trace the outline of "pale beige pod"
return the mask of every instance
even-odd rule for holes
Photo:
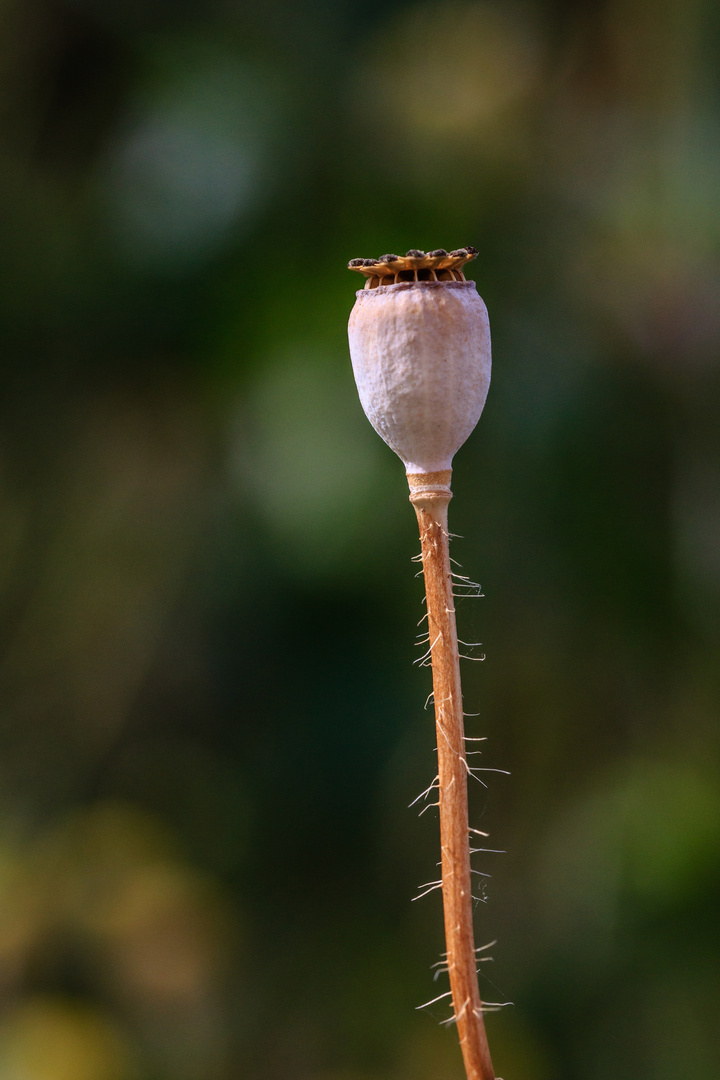
[[[451,469],[453,456],[477,424],[487,396],[491,370],[490,334],[487,310],[472,281],[465,280],[460,267],[477,253],[470,247],[449,254],[441,249],[427,254],[413,250],[404,257],[383,256],[381,260],[353,260],[349,267],[367,275],[366,287],[359,291],[349,322],[349,343],[354,374],[364,412],[377,432],[404,462],[408,474],[436,473]]]

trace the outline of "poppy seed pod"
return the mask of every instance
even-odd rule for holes
[[[437,777],[424,794],[437,790],[440,828],[441,878],[428,889],[442,888],[446,949],[439,969],[447,972],[451,989],[426,1004],[450,997],[468,1080],[496,1080],[482,1017],[484,1008],[477,979],[478,950],[474,946],[472,877],[467,780],[475,771],[468,765],[455,611],[454,577],[449,554],[448,507],[453,456],[475,427],[484,406],[490,380],[490,338],[487,311],[472,282],[465,280],[461,267],[478,253],[470,247],[448,253],[442,248],[427,254],[413,249],[404,256],[386,255],[377,260],[355,259],[348,265],[366,276],[365,288],[359,292],[349,323],[350,352],[361,403],[374,428],[405,463],[411,500],[418,520],[426,598],[427,639],[433,674],[433,696],[437,735]]]
[[[465,280],[460,267],[477,253],[470,247],[448,253],[441,249],[427,254],[413,250],[404,257],[386,255],[378,260],[353,260],[349,266],[367,276],[365,288],[359,291],[349,322],[349,343],[354,374],[363,410],[377,432],[404,462],[408,474],[438,473],[451,469],[453,455],[466,440],[479,420],[489,388],[491,365],[490,336],[487,310],[472,281]]]

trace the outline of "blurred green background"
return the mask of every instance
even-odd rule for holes
[[[490,309],[496,367],[484,419],[455,462],[454,555],[487,595],[459,605],[460,637],[483,642],[487,662],[463,665],[470,735],[482,736],[489,786],[473,790],[473,821],[503,853],[475,857],[490,878],[476,917],[478,944],[498,939],[480,977],[483,998],[515,1003],[487,1019],[497,1072],[507,1080],[716,1080],[720,1073],[720,730],[720,423],[720,213],[720,8],[709,0],[496,0],[276,0],[3,0],[0,4],[0,589],[0,1078],[16,1080],[462,1080],[462,1065],[445,1004],[414,1011],[446,987],[429,970],[443,948],[439,894],[412,904],[417,885],[436,877],[437,819],[406,808],[434,775],[429,672],[412,665],[423,587],[416,577],[417,532],[401,466],[360,413],[347,352],[346,321],[361,280],[344,269],[349,258],[473,243],[481,253],[469,269]]]

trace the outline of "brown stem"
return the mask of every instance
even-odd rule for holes
[[[443,904],[448,968],[452,998],[462,1053],[468,1080],[495,1080],[484,1024],[476,971],[476,957],[473,932],[466,758],[458,646],[450,564],[447,519],[451,475],[449,471],[425,474],[409,474],[410,496],[418,517],[426,592],[438,750],[439,802]]]

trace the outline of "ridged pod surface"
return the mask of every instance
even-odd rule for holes
[[[473,281],[402,282],[358,291],[349,322],[350,355],[361,404],[374,429],[405,463],[407,473],[429,473],[451,469],[453,456],[475,427],[482,412],[490,383],[491,365],[490,331],[487,311]]]

